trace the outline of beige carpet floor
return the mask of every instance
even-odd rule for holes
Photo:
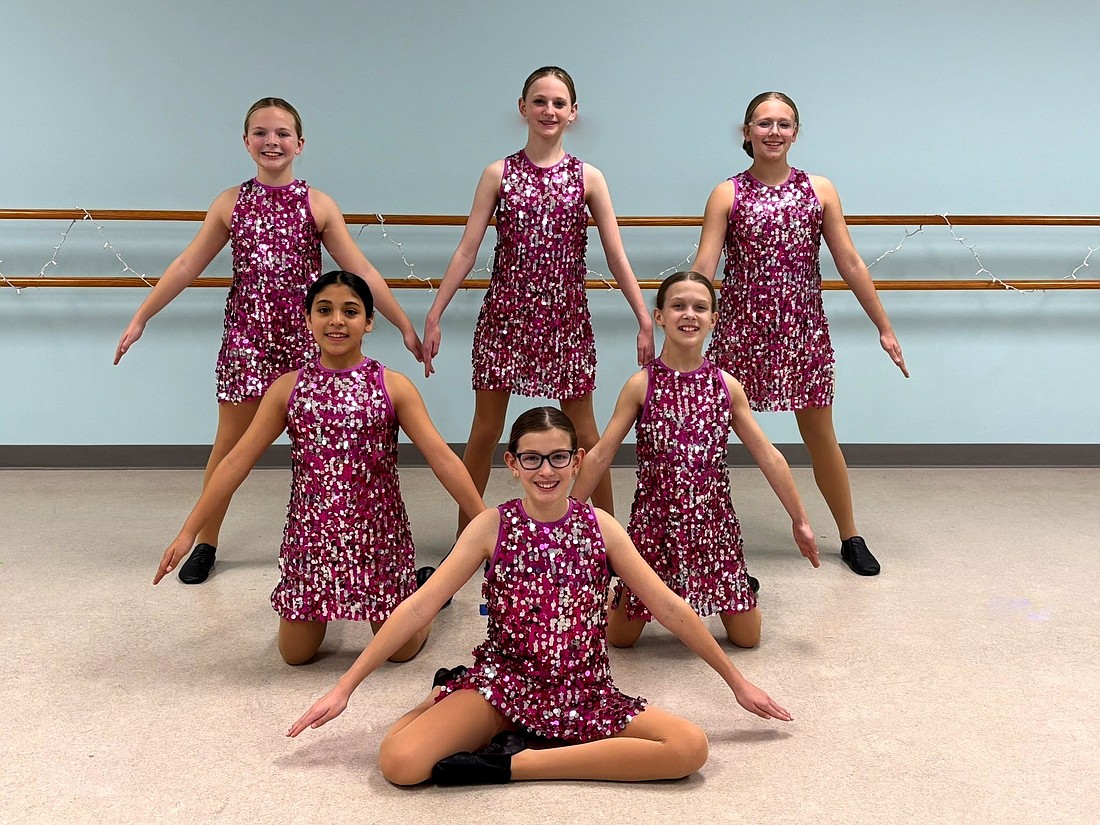
[[[860,528],[884,566],[881,577],[859,579],[840,562],[831,523],[806,470],[795,471],[823,549],[823,567],[815,571],[796,553],[783,512],[757,471],[732,472],[750,569],[762,581],[763,643],[753,651],[729,650],[738,668],[795,713],[793,724],[767,722],[743,713],[718,677],[661,627],[647,629],[636,649],[611,653],[618,686],[699,723],[711,738],[710,760],[687,780],[639,785],[563,782],[465,789],[395,788],[376,769],[377,744],[389,724],[424,696],[435,668],[464,662],[485,631],[474,580],[439,617],[423,653],[411,663],[386,666],[362,686],[342,718],[295,741],[284,738],[285,728],[335,681],[369,639],[369,627],[337,623],[314,664],[293,669],[282,663],[274,646],[276,618],[269,605],[286,498],[287,473],[257,470],[239,493],[223,533],[218,566],[207,584],[189,588],[172,579],[151,587],[156,562],[193,502],[201,476],[191,471],[0,471],[0,713],[0,821],[7,823],[681,823],[1089,823],[1100,819],[1100,574],[1100,470],[865,469],[852,472]],[[454,514],[429,470],[405,470],[403,483],[422,563],[436,561],[449,546]],[[628,510],[633,473],[614,472],[621,517]],[[500,472],[486,494],[490,505],[512,495],[511,478]]]

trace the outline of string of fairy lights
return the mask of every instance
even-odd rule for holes
[[[408,270],[407,279],[417,280],[428,284],[431,291],[432,283],[430,278],[417,275],[415,271],[415,263],[411,262],[406,256],[404,249],[403,243],[395,240],[391,238],[387,230],[385,218],[381,213],[376,213],[376,217],[379,223],[382,238],[392,244],[397,250],[403,264]],[[365,223],[359,230],[356,237],[357,245],[360,241],[363,233],[367,226]]]
[[[969,251],[978,267],[974,274],[975,277],[987,277],[994,283],[999,285],[1008,290],[1020,292],[1034,290],[1022,290],[1006,282],[991,271],[984,265],[977,251],[977,244],[968,243],[966,238],[958,234],[947,213],[939,214],[953,239]],[[898,245],[884,252],[868,265],[869,270],[889,255],[899,252],[910,238],[925,231],[924,225],[919,225],[915,230],[906,229],[903,237]],[[1071,272],[1060,280],[1078,280],[1077,273],[1083,269],[1088,268],[1091,255],[1100,248],[1086,246],[1087,253],[1083,261]]]
[[[38,276],[44,278],[52,268],[61,269],[60,254],[76,224],[90,223],[102,240],[102,249],[113,255],[120,267],[121,275],[131,275],[150,287],[154,286],[145,273],[133,268],[113,245],[100,222],[86,209],[81,209],[82,217],[72,219],[60,234],[58,242],[52,247],[50,257],[39,269]],[[941,213],[941,218],[952,239],[967,250],[977,266],[973,277],[987,279],[1007,290],[1018,292],[1030,291],[1021,289],[1008,283],[985,265],[978,251],[977,245],[958,233],[947,213]],[[415,280],[428,284],[431,290],[432,278],[417,274],[415,262],[411,260],[405,249],[404,242],[393,238],[382,213],[376,214],[382,239],[394,246],[403,266],[407,269],[406,280]],[[917,235],[926,234],[923,223],[915,228],[906,228],[899,243],[883,252],[867,265],[871,269],[888,257],[901,252],[908,242]],[[1088,268],[1090,258],[1100,247],[1086,246],[1087,253],[1082,262],[1061,280],[1078,280],[1078,273]],[[679,263],[658,272],[658,280],[689,265],[697,252],[697,244]],[[601,272],[589,268],[586,273],[589,278],[602,281],[609,288],[616,288],[613,280]],[[483,267],[475,267],[470,274],[492,273],[493,257],[490,252]],[[21,288],[12,282],[9,275],[0,270],[0,284],[21,293]],[[356,242],[361,244],[363,233],[368,227],[363,224],[356,237]]]

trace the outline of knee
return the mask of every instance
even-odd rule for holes
[[[670,738],[666,743],[670,753],[670,778],[683,778],[701,769],[706,762],[709,754],[709,745],[706,735],[702,729],[692,723],[684,721],[674,737]]]
[[[279,653],[285,663],[292,666],[298,666],[306,664],[312,661],[319,650],[323,636],[313,644],[311,640],[305,644],[300,640],[290,640],[283,638],[284,634],[281,633],[278,642]]]
[[[392,784],[402,786],[411,786],[419,784],[430,778],[432,766],[423,764],[422,760],[417,760],[417,754],[410,749],[391,739],[385,739],[382,744],[379,753],[379,768],[384,778]]]
[[[758,646],[761,638],[761,616],[758,606],[749,611],[744,612],[724,613],[720,616],[729,641],[738,648],[750,649]]]
[[[422,649],[427,639],[430,632],[431,626],[420,631],[387,659],[392,663],[402,663],[410,661],[417,656]]]
[[[594,419],[590,420],[574,420],[574,424],[577,435],[578,446],[585,448],[587,450],[594,446],[599,440],[600,436],[598,428]]]
[[[317,649],[309,650],[296,649],[288,650],[281,645],[279,651],[282,658],[285,663],[292,666],[299,666],[309,663],[315,657]]]
[[[735,646],[742,649],[751,649],[759,646],[761,635],[761,630],[757,626],[754,630],[748,631],[744,630],[734,631],[728,631],[727,636],[730,642]]]
[[[504,419],[488,415],[476,415],[471,425],[469,441],[474,442],[488,442],[496,445],[502,436],[504,427]]]
[[[640,637],[641,633],[641,629],[628,626],[624,628],[618,628],[609,625],[606,633],[606,637],[609,644],[616,648],[628,648],[633,647]]]

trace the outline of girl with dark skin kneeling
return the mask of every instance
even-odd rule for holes
[[[280,555],[280,580],[270,599],[279,616],[278,647],[285,662],[296,665],[311,661],[321,645],[330,620],[367,620],[376,632],[423,578],[414,569],[414,550],[409,522],[400,492],[397,467],[397,431],[399,426],[419,449],[447,490],[471,516],[485,509],[463,464],[435,429],[413,382],[362,353],[363,338],[373,327],[373,297],[366,283],[356,274],[334,270],[318,278],[306,293],[304,323],[320,350],[318,357],[273,381],[247,431],[214,470],[178,536],[165,551],[154,579],[155,585],[179,563],[211,513],[222,510],[265,450],[286,429],[293,449],[291,495]],[[425,624],[387,655],[392,661],[405,661],[417,655],[431,628]]]

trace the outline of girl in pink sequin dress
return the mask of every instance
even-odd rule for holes
[[[598,475],[606,471],[631,427],[636,431],[638,480],[628,527],[631,540],[667,586],[683,598],[701,616],[719,614],[729,640],[739,647],[754,647],[760,640],[761,619],[755,592],[750,588],[742,550],[740,526],[731,500],[726,451],[732,429],[753,456],[791,518],[794,538],[802,554],[818,567],[816,542],[787,463],[754,421],[745,393],[738,382],[703,356],[703,346],[714,322],[715,292],[709,280],[695,272],[677,272],[664,280],[656,296],[655,323],[666,333],[662,354],[626,382],[602,439],[588,454],[571,494],[585,501]],[[640,598],[620,581],[616,589],[608,626],[608,641],[619,647],[634,645],[652,615]]]
[[[830,180],[789,167],[787,156],[799,133],[798,111],[791,99],[781,92],[764,92],[749,102],[743,127],[744,149],[754,161],[749,169],[718,185],[707,201],[695,269],[713,280],[720,256],[726,254],[718,319],[708,356],[720,367],[729,371],[744,387],[754,411],[793,411],[813,465],[815,478],[839,529],[842,559],[860,575],[876,575],[881,568],[856,529],[847,467],[832,425],[834,356],[822,303],[819,255],[821,238],[825,239],[839,272],[879,332],[881,345],[905,376],[909,377],[900,346],[868,272],[851,240],[837,193]]]
[[[691,723],[619,691],[611,679],[605,635],[607,590],[612,568],[648,606],[652,614],[719,673],[743,708],[766,719],[790,720],[790,714],[740,675],[690,606],[668,589],[638,554],[623,528],[608,514],[569,497],[568,489],[584,457],[571,422],[557,408],[541,407],[522,414],[513,426],[505,459],[525,495],[475,517],[432,579],[400,606],[348,672],[287,731],[290,736],[324,724],[343,712],[353,690],[411,635],[427,624],[450,596],[487,564],[483,593],[489,609],[487,639],[474,652],[471,668],[454,670],[439,689],[395,723],[380,744],[379,765],[384,777],[398,785],[413,785],[433,777],[439,784],[478,784],[537,779],[649,780],[681,778],[699,769],[707,757],[707,736]],[[532,739],[551,747],[527,747]]]
[[[293,176],[293,162],[305,146],[300,117],[292,105],[279,98],[263,98],[252,105],[245,118],[244,145],[256,166],[256,177],[225,191],[214,200],[196,237],[169,267],[141,306],[120,338],[114,360],[116,364],[142,334],[148,321],[197,278],[227,243],[232,243],[233,278],[226,304],[225,328],[216,368],[218,426],[204,477],[204,486],[223,457],[227,455],[250,425],[265,391],[278,376],[297,368],[317,354],[315,345],[301,321],[302,301],[308,287],[320,275],[322,244],[339,266],[364,276],[377,298],[378,310],[401,330],[406,347],[420,360],[420,342],[415,330],[377,270],[369,263],[351,237],[339,208],[330,197]],[[195,551],[179,571],[180,580],[193,585],[205,581],[213,564],[225,509],[213,512],[198,534]]]
[[[336,270],[319,278],[305,294],[306,326],[321,352],[301,367],[276,379],[267,390],[247,431],[213,472],[181,532],[164,553],[153,584],[174,569],[207,519],[227,502],[267,447],[286,429],[292,444],[292,487],[280,557],[280,579],[270,599],[280,618],[278,638],[280,653],[289,665],[310,661],[322,643],[328,622],[336,620],[368,620],[376,631],[416,588],[412,537],[399,486],[397,467],[397,430],[400,426],[420,450],[448,491],[472,517],[485,508],[462,463],[434,428],[419,394],[409,379],[362,355],[362,338],[373,326],[373,298],[365,282],[355,274]],[[393,661],[404,661],[416,655],[431,629],[427,624],[388,655]]]
[[[573,81],[564,70],[548,65],[530,74],[517,105],[528,126],[528,140],[524,149],[487,167],[479,181],[464,234],[449,264],[424,326],[425,375],[430,375],[441,342],[441,316],[473,266],[490,219],[496,216],[497,240],[491,281],[476,325],[473,344],[474,419],[463,459],[480,490],[484,491],[512,394],[556,399],[576,425],[581,445],[589,449],[599,438],[591,400],[595,384],[595,348],[585,289],[588,212],[596,223],[610,271],[638,320],[637,363],[646,363],[654,356],[652,326],[637,281],[626,257],[607,186],[601,171],[563,151],[563,135],[578,113]],[[593,496],[594,503],[610,512],[613,508],[609,475],[604,477]],[[460,513],[459,530],[467,523]]]

